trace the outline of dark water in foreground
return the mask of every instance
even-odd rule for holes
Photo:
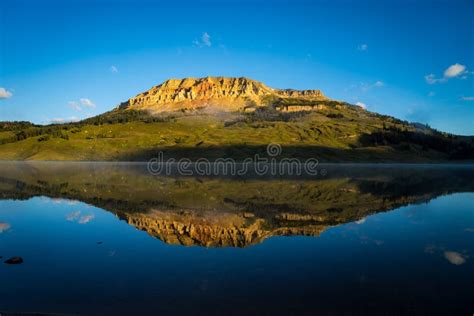
[[[194,177],[160,177],[148,175],[144,166],[119,164],[0,163],[0,313],[103,314],[155,315],[160,314],[377,314],[444,314],[473,315],[474,309],[474,166],[329,166],[325,176],[264,178]],[[13,256],[22,256],[23,264],[11,265],[2,262]]]

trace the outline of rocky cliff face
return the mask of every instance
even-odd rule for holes
[[[220,212],[182,212],[151,210],[147,213],[123,213],[117,214],[129,224],[168,244],[191,246],[218,247],[245,247],[257,244],[272,236],[295,236],[299,235],[310,236],[318,236],[330,225],[319,224],[315,218],[295,214],[291,220],[283,220],[275,218],[264,218],[255,216],[251,213],[243,214]]]
[[[122,104],[122,108],[141,110],[148,110],[154,112],[172,111],[210,107],[226,111],[232,111],[243,110],[250,105],[255,106],[263,105],[265,97],[288,98],[301,98],[307,100],[327,100],[320,90],[294,90],[290,89],[282,90],[271,88],[260,82],[243,77],[239,78],[215,77],[199,78],[171,79],[142,93]]]
[[[320,90],[299,90],[289,89],[286,89],[282,90],[276,90],[278,91],[278,95],[284,97],[299,98],[310,99],[319,100],[323,100],[327,99],[322,93]]]

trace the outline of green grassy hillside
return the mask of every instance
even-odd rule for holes
[[[152,116],[144,112],[127,109],[117,109],[96,117],[75,123],[40,126],[24,122],[0,122],[0,160],[147,160],[163,150],[165,157],[211,158],[228,157],[243,159],[257,153],[264,154],[267,143],[279,143],[283,149],[282,157],[288,156],[301,158],[314,157],[322,161],[398,161],[403,162],[459,160],[474,160],[474,138],[442,133],[420,124],[413,124],[390,117],[372,113],[348,104],[329,100],[323,109],[305,111],[285,112],[275,109],[291,105],[291,99],[273,106],[269,106],[249,113],[210,112],[205,110],[187,112],[163,113],[157,116]]]

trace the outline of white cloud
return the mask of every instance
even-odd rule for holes
[[[424,77],[426,82],[429,84],[435,84],[437,83],[444,82],[447,80],[444,78],[436,78],[434,74],[429,74]]]
[[[360,83],[360,88],[363,92],[367,92],[369,90],[373,88],[379,88],[384,86],[385,85],[383,81],[378,80],[373,83],[369,83],[363,82]]]
[[[380,80],[376,81],[373,85],[375,87],[380,87],[384,86],[384,83],[381,81]]]
[[[203,47],[205,46],[210,47],[212,46],[211,37],[207,32],[204,32],[201,37],[201,40],[196,40],[198,39],[193,40],[193,44],[198,47]]]
[[[357,49],[360,51],[367,51],[368,49],[368,45],[366,44],[362,44],[358,45]]]
[[[68,103],[69,107],[77,111],[82,111],[82,109],[80,105],[77,102],[73,101],[69,101]]]
[[[68,103],[69,107],[77,111],[81,111],[84,109],[81,107],[95,108],[96,106],[90,99],[86,98],[82,98],[78,101],[80,102],[73,101],[69,101]]]
[[[48,119],[47,122],[53,124],[58,124],[71,122],[75,122],[80,120],[79,118],[75,116],[72,116],[68,118],[56,118]]]
[[[465,263],[466,262],[466,258],[461,254],[457,252],[449,251],[445,251],[444,253],[444,257],[452,264],[457,265],[461,265]]]
[[[96,217],[92,214],[88,215],[86,215],[81,217],[78,222],[80,224],[86,224],[95,218]]]
[[[118,73],[118,69],[115,65],[111,65],[113,66],[110,66],[110,71],[113,73]]]
[[[470,96],[466,97],[467,96],[463,96],[462,98],[461,96],[461,100],[466,101],[474,101],[474,96]]]
[[[429,97],[433,97],[435,94],[435,92],[434,91],[430,91],[428,94]]]
[[[95,108],[96,106],[90,99],[86,98],[82,98],[81,97],[80,102],[83,106],[91,108]]]
[[[201,38],[204,45],[208,46],[209,48],[212,44],[210,38],[211,38],[209,34],[206,31],[202,36]]]
[[[84,215],[81,216],[81,211],[73,211],[66,216],[66,220],[71,221],[77,221],[77,223],[82,224],[86,224],[95,218],[95,216],[94,214]]]
[[[53,118],[49,120],[49,122],[54,123],[61,123],[65,122],[65,119],[63,118]]]
[[[366,109],[367,107],[367,105],[366,104],[361,102],[357,102],[356,105],[357,106],[362,107],[360,108]]]
[[[74,221],[79,218],[79,217],[81,213],[80,211],[74,211],[70,213],[66,216],[66,220],[69,221]]]
[[[466,69],[466,67],[465,66],[458,63],[457,63],[448,67],[444,72],[444,77],[447,78],[451,78],[456,77],[464,73]]]
[[[359,225],[365,223],[366,219],[365,217],[361,219],[356,221],[355,223]]]
[[[5,99],[9,98],[13,96],[12,92],[9,91],[2,87],[0,87],[0,99]]]
[[[468,71],[467,72],[465,64],[464,66],[458,63],[457,63],[448,67],[443,73],[443,77],[439,78],[438,78],[433,74],[429,74],[424,76],[425,80],[428,84],[433,84],[445,82],[449,79],[459,77],[462,79],[466,79],[468,74],[472,73]]]

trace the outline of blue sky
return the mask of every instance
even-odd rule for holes
[[[474,135],[474,1],[364,1],[356,3],[352,1],[179,1],[174,4],[169,1],[89,1],[23,1],[1,0],[0,5],[0,120],[28,120],[38,123],[83,118],[109,110],[121,102],[169,78],[215,76],[244,76],[261,81],[275,88],[320,89],[329,97],[354,103],[363,103],[370,110],[408,120],[427,123],[438,129],[459,134]]]

